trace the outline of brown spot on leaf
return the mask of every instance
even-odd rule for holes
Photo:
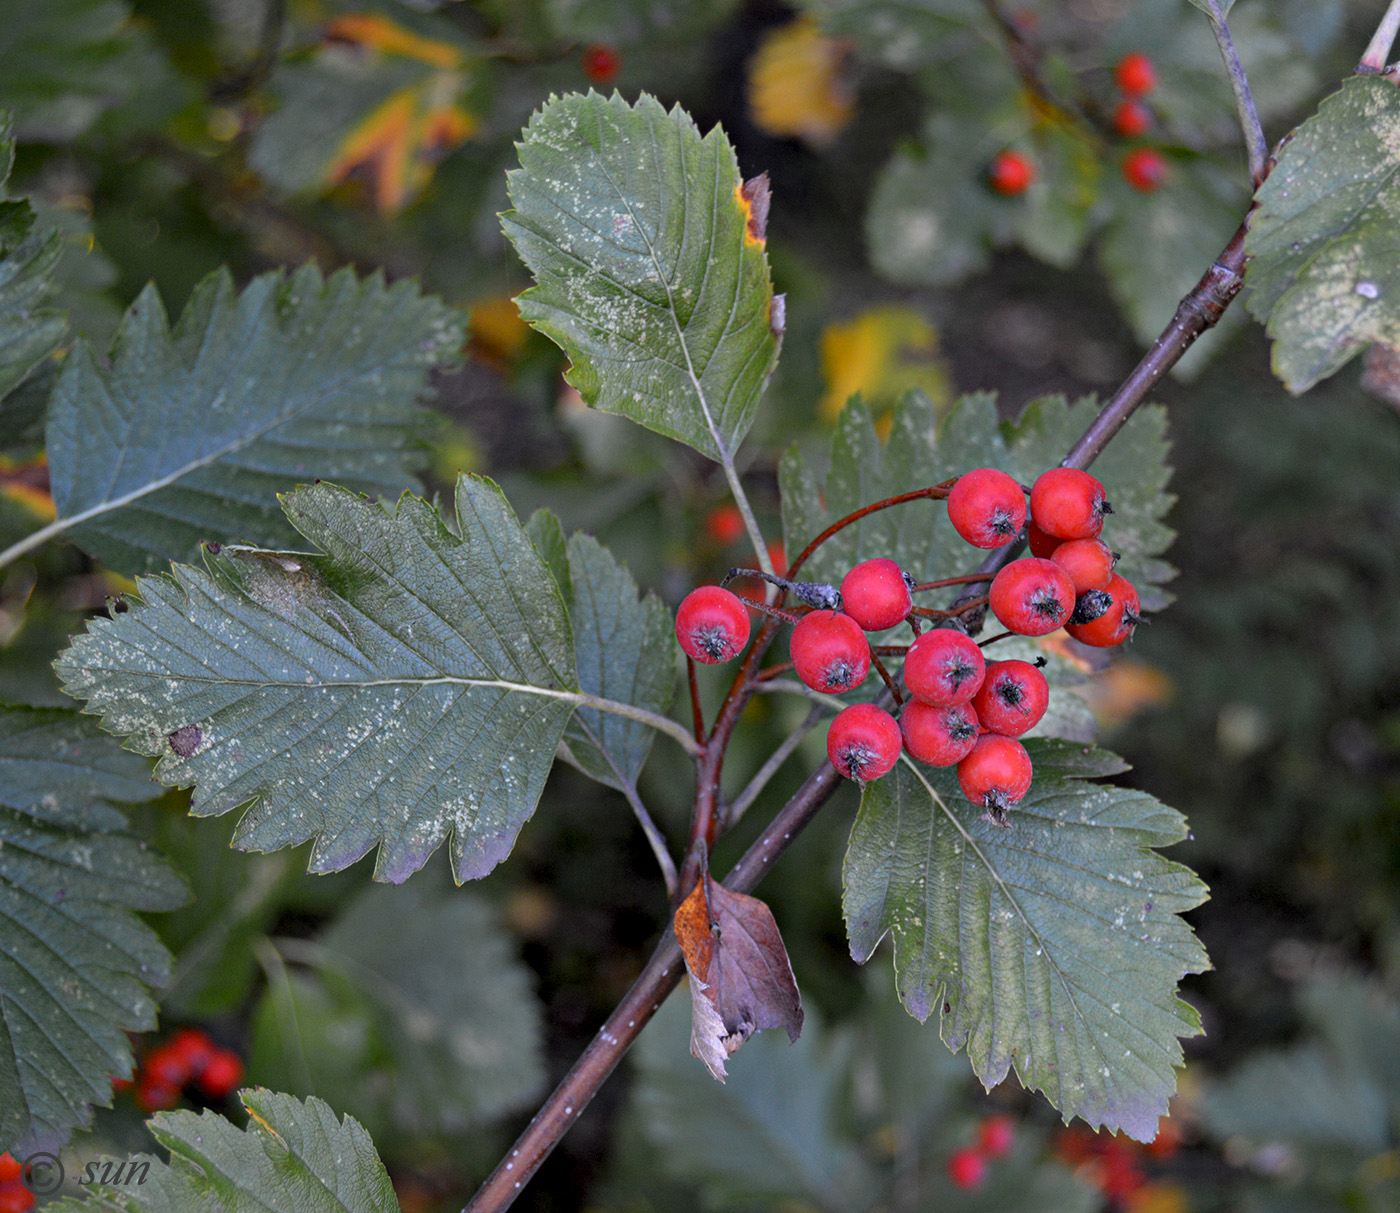
[[[197,725],[187,724],[168,735],[168,740],[172,750],[181,758],[189,758],[194,754],[203,739],[202,731]]]
[[[766,230],[771,202],[771,193],[768,175],[764,172],[742,183],[736,190],[736,198],[746,218],[745,242],[762,246],[766,240]]]
[[[770,299],[769,312],[769,325],[772,335],[780,341],[784,335],[786,318],[785,313],[785,294],[776,294]]]

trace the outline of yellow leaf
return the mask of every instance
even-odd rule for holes
[[[1111,728],[1150,708],[1168,702],[1174,689],[1171,679],[1159,669],[1139,660],[1121,658],[1076,690],[1088,703],[1102,727]]]
[[[797,137],[818,145],[831,142],[850,121],[853,111],[853,95],[844,70],[849,53],[846,44],[824,36],[813,18],[801,18],[767,33],[750,63],[748,86],[749,103],[755,123],[765,132],[780,137]]]
[[[829,422],[837,417],[851,395],[859,393],[872,408],[893,403],[915,387],[926,392],[935,405],[948,402],[951,388],[946,370],[938,357],[938,332],[921,314],[907,307],[889,305],[871,308],[844,323],[828,325],[821,336],[821,360],[827,390],[820,404],[820,416]]]
[[[462,54],[459,48],[449,43],[420,36],[381,15],[365,13],[344,15],[333,19],[325,26],[328,39],[354,42],[385,53],[413,59],[437,68],[449,69],[462,65]]]
[[[1165,1182],[1152,1182],[1144,1185],[1129,1195],[1126,1201],[1126,1213],[1190,1213],[1191,1206],[1184,1190],[1176,1184]]]
[[[495,363],[509,363],[521,352],[531,332],[530,327],[521,319],[514,297],[503,295],[479,301],[471,307],[469,330],[473,347],[478,356]]]
[[[49,477],[46,458],[41,454],[37,459],[24,463],[17,463],[0,455],[0,495],[14,501],[43,521],[52,521],[57,514],[49,489]]]

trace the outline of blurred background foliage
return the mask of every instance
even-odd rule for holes
[[[307,259],[415,276],[471,317],[470,361],[436,386],[448,425],[432,455],[439,489],[462,467],[498,477],[522,518],[540,504],[597,536],[668,602],[747,557],[717,469],[620,418],[591,413],[562,384],[559,352],[520,322],[510,298],[528,283],[497,223],[519,128],[550,93],[591,88],[648,91],[729,132],[745,175],[768,171],[774,192],[768,247],[789,320],[782,364],[746,449],[749,479],[766,533],[779,535],[775,461],[793,440],[820,462],[836,412],[858,391],[880,419],[912,388],[945,407],[962,391],[993,389],[1007,418],[1037,396],[1110,392],[1239,223],[1249,192],[1229,89],[1206,20],[1185,0],[70,0],[0,0],[0,107],[13,111],[18,144],[10,194],[27,195],[63,240],[56,299],[75,333],[104,345],[140,287],[153,280],[173,315],[206,272],[227,263],[238,277]],[[531,1188],[530,1208],[640,1210],[720,1206],[772,1210],[1383,1210],[1400,1202],[1400,402],[1366,393],[1356,367],[1295,400],[1270,377],[1264,338],[1237,306],[1160,390],[1174,447],[1176,601],[1085,691],[1110,743],[1136,764],[1132,779],[1190,816],[1194,838],[1173,853],[1208,879],[1214,898],[1191,916],[1217,967],[1185,988],[1204,1015],[1170,1124],[1151,1148],[1056,1128],[1047,1107],[1008,1087],[984,1096],[935,1038],[897,1008],[887,965],[851,965],[839,916],[840,856],[855,797],[839,797],[766,883],[810,1011],[800,1044],[751,1043],[721,1089],[687,1055],[680,1009],[668,1007]],[[623,800],[561,765],[511,861],[479,886],[453,891],[440,863],[401,890],[371,889],[365,864],[334,877],[305,877],[300,856],[231,853],[226,820],[192,821],[178,792],[136,812],[137,824],[191,879],[197,899],[155,923],[177,957],[161,1031],[196,1022],[247,1057],[251,1080],[328,1100],[372,1129],[407,1210],[456,1209],[637,973],[665,917],[665,892]],[[1277,139],[1353,66],[1383,6],[1380,0],[1240,0],[1230,17],[1270,140]],[[0,573],[0,696],[23,703],[61,703],[48,663],[84,616],[130,586],[67,546],[50,546]],[[0,543],[51,518],[40,426],[47,374],[6,398],[0,416]],[[725,766],[736,787],[804,717],[802,705],[756,700]],[[944,1166],[992,1113],[1014,1117],[1015,1145],[974,1190],[953,1186]],[[1141,134],[1117,132],[1112,66],[1130,50],[1150,53],[1158,76]],[[674,839],[684,831],[689,778],[679,755],[659,746],[642,792]],[[722,870],[821,752],[810,737],[716,858]],[[139,1111],[125,1094],[78,1152],[144,1148]],[[1009,148],[1035,166],[1034,182],[1016,197],[989,188],[988,164]],[[1162,187],[1143,193],[1123,179],[1123,157],[1142,147],[1164,157]]]

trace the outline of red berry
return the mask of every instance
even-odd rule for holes
[[[999,1115],[985,1118],[979,1126],[978,1137],[978,1147],[988,1156],[994,1158],[1006,1157],[1013,1149],[1015,1138],[1015,1122],[1011,1116]]]
[[[1118,134],[1130,138],[1134,138],[1143,134],[1151,127],[1153,119],[1152,113],[1144,103],[1135,99],[1129,98],[1120,102],[1113,114],[1113,125]]]
[[[1133,52],[1123,56],[1116,65],[1114,71],[1114,79],[1120,91],[1128,97],[1136,97],[1144,95],[1154,89],[1157,81],[1155,68],[1150,58],[1141,52]]]
[[[1040,529],[1032,519],[1027,524],[1028,547],[1033,556],[1048,559],[1059,545],[1065,541],[1056,536],[1050,535]]]
[[[988,663],[984,680],[971,703],[981,723],[988,731],[1009,737],[1019,737],[1039,722],[1048,707],[1049,687],[1043,673],[1031,663],[1017,659]]]
[[[174,1108],[179,1101],[181,1091],[180,1087],[151,1080],[143,1076],[138,1082],[135,1091],[135,1101],[141,1110],[148,1113]]]
[[[1029,789],[1033,772],[1030,757],[1019,741],[993,733],[980,735],[971,753],[957,765],[957,777],[965,796],[974,803],[988,808],[992,819],[998,825],[1009,825],[1004,816],[1006,808],[1020,801]]]
[[[951,628],[937,628],[920,636],[910,647],[905,657],[904,678],[910,693],[917,699],[934,707],[944,707],[969,702],[982,683],[985,671],[985,660],[979,647],[966,634]]]
[[[244,1070],[243,1062],[237,1053],[229,1049],[216,1049],[196,1082],[202,1094],[212,1100],[225,1099],[235,1091],[243,1076]]]
[[[748,614],[741,600],[728,590],[717,586],[702,586],[688,594],[677,610],[675,629],[678,642],[685,653],[696,661],[712,664],[730,660],[741,651],[749,639],[750,625]]]
[[[1102,528],[1104,514],[1113,512],[1105,499],[1104,485],[1090,474],[1074,468],[1055,467],[1041,474],[1033,484],[1030,499],[1030,508],[1033,521],[1040,530],[1063,540],[1097,537]]]
[[[1061,567],[1069,576],[1074,585],[1076,596],[1088,591],[1105,589],[1112,577],[1118,555],[1098,538],[1066,540],[1057,546],[1050,559]]]
[[[827,737],[827,755],[839,773],[848,778],[861,782],[877,779],[887,773],[898,759],[901,743],[900,726],[890,714],[872,703],[851,705],[843,710],[832,720]]]
[[[907,617],[912,607],[911,581],[895,561],[885,558],[863,561],[848,572],[841,584],[842,608],[864,631],[880,631],[894,626]]]
[[[0,1213],[26,1213],[33,1208],[36,1202],[36,1196],[20,1183],[0,1187]]]
[[[963,474],[957,479],[947,500],[949,520],[959,535],[970,544],[983,549],[1002,547],[1016,537],[1026,519],[1026,500],[1020,485],[1008,474],[993,468],[980,468]]]
[[[1023,155],[1011,150],[1003,150],[995,156],[988,170],[988,183],[995,192],[1004,196],[1013,197],[1024,193],[1036,178],[1035,165]]]
[[[1064,625],[1073,611],[1076,596],[1069,576],[1054,562],[1040,558],[1028,557],[1010,562],[996,574],[989,591],[990,607],[997,619],[1013,633],[1028,636],[1047,635]]]
[[[839,693],[854,687],[864,680],[870,668],[871,654],[863,632],[857,623],[847,615],[827,610],[817,610],[804,615],[793,628],[789,641],[790,653],[798,676],[805,685],[814,690],[830,693]]]
[[[8,1184],[20,1178],[22,1167],[21,1163],[8,1152],[0,1154],[0,1184]]]
[[[738,508],[732,504],[727,504],[716,507],[708,514],[704,524],[706,533],[712,542],[721,547],[730,545],[743,535],[745,528],[742,516]]]
[[[978,716],[969,703],[937,708],[913,698],[904,705],[900,720],[905,749],[918,761],[936,767],[954,766],[971,752],[979,733]]]
[[[1131,187],[1140,192],[1147,193],[1155,192],[1164,182],[1168,172],[1168,163],[1162,154],[1153,148],[1139,148],[1130,152],[1124,157],[1121,168],[1122,174]]]
[[[976,1148],[969,1147],[955,1151],[949,1157],[947,1163],[947,1172],[950,1180],[958,1188],[970,1190],[980,1187],[985,1180],[987,1171],[987,1163],[983,1154]]]
[[[1091,647],[1113,647],[1131,638],[1141,618],[1139,597],[1135,588],[1120,575],[1114,574],[1104,592],[1111,598],[1108,609],[1088,623],[1066,625],[1066,629],[1073,638]]]
[[[598,44],[587,47],[582,58],[583,71],[589,80],[597,84],[606,84],[612,81],[621,67],[621,56],[612,46]]]
[[[211,1038],[203,1030],[192,1027],[185,1027],[174,1033],[166,1043],[165,1048],[171,1053],[184,1061],[187,1073],[192,1076],[198,1076],[214,1053],[216,1048]]]
[[[142,1060],[140,1075],[140,1081],[180,1089],[192,1078],[192,1071],[188,1060],[178,1048],[172,1047],[172,1042],[166,1041],[149,1051]]]

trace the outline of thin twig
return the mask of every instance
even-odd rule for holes
[[[837,520],[810,541],[789,567],[787,576],[790,580],[798,570],[823,543],[840,531],[877,511],[920,499],[945,500],[957,478],[953,478],[940,484],[890,497],[863,507]]]
[[[871,653],[872,664],[885,684],[896,705],[902,705],[903,698],[896,684],[872,648]]]
[[[916,584],[911,591],[915,593],[942,588],[948,588],[956,585],[971,584],[989,581],[991,578],[984,572],[949,577]]]
[[[816,725],[829,714],[825,705],[812,705],[807,716],[799,726],[791,731],[736,798],[728,805],[725,817],[725,826],[730,829],[739,821],[770,780]]]
[[[1400,0],[1390,0],[1390,3],[1362,57],[1356,70],[1357,74],[1377,74],[1386,70],[1392,47],[1400,30]]]
[[[705,739],[704,723],[698,688],[695,663],[688,653],[686,656],[688,679],[692,711],[694,732],[697,743],[703,746]]]
[[[1227,71],[1246,145],[1250,178],[1255,190],[1263,182],[1268,153],[1267,144],[1242,63],[1230,32],[1225,14],[1217,0],[1202,0],[1206,4],[1211,27]]]

